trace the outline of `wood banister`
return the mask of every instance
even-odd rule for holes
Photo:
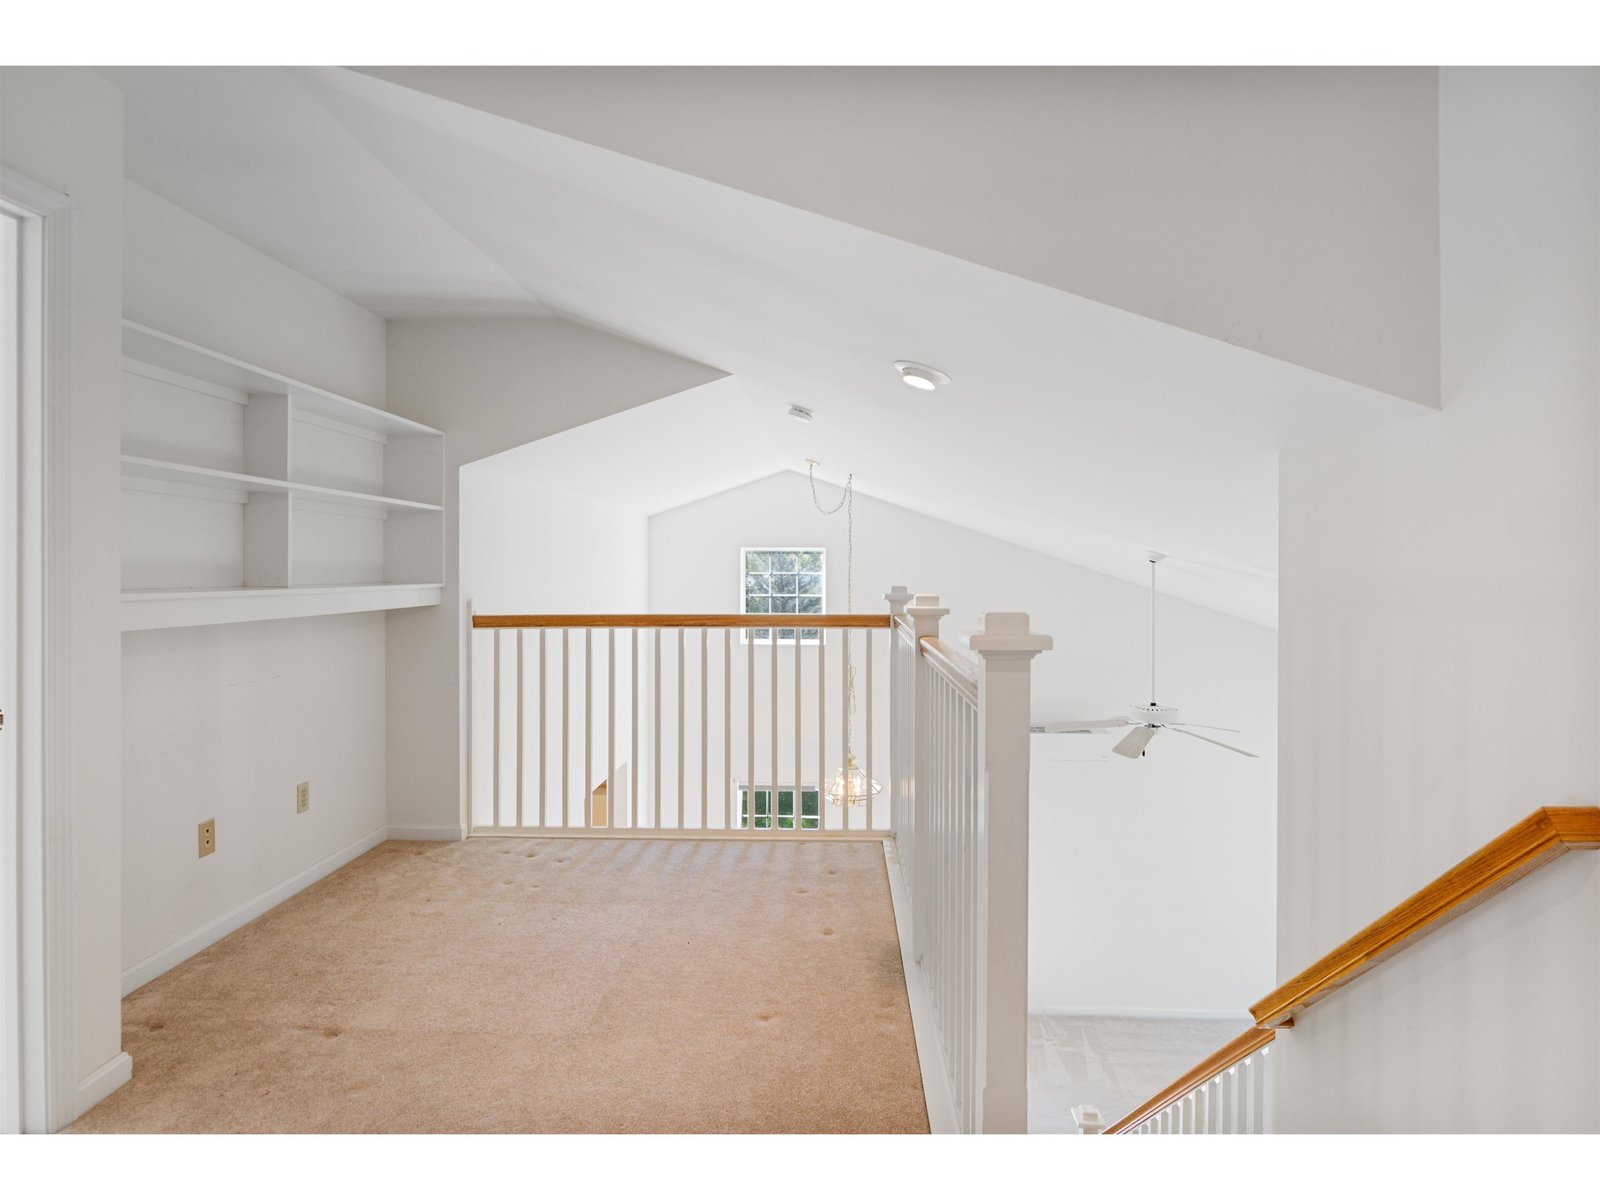
[[[1502,891],[1540,867],[1572,851],[1600,849],[1600,806],[1539,808],[1249,1008],[1256,1027],[1232,1041],[1105,1130],[1104,1134],[1123,1133],[1272,1041],[1276,1029],[1293,1027],[1295,1016],[1403,949]]]
[[[1103,1135],[1117,1134],[1134,1127],[1175,1100],[1246,1059],[1276,1039],[1276,1029],[1253,1028],[1246,1031],[1206,1058],[1159,1092],[1105,1129]],[[1284,1025],[1293,1025],[1291,1020]]]
[[[504,615],[475,614],[472,618],[472,628],[799,628],[889,628],[891,621],[890,614],[797,615],[793,614],[606,614]]]
[[[1600,849],[1600,807],[1550,807],[1538,809],[1252,1006],[1250,1012],[1259,1028],[1276,1027],[1407,946],[1478,905],[1541,866],[1575,849]]]

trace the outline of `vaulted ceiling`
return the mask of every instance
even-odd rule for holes
[[[1292,441],[1340,438],[1422,411],[1437,400],[1436,114],[1428,72],[756,71],[122,68],[107,72],[126,92],[128,177],[388,318],[515,314],[578,320],[722,369],[729,378],[597,425],[613,463],[636,462],[615,501],[650,512],[817,458],[832,479],[853,471],[861,491],[1113,574],[1138,580],[1145,548],[1173,554],[1172,590],[1228,612],[1270,623],[1275,609],[1277,448]],[[899,357],[935,363],[954,381],[934,394],[910,392],[890,369]],[[816,411],[810,425],[785,418],[790,403]]]

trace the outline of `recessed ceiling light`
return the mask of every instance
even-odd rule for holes
[[[931,391],[939,386],[950,382],[949,376],[936,368],[912,361],[900,360],[893,364],[905,384],[920,390]]]

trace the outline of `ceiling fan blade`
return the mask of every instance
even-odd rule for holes
[[[1139,725],[1133,729],[1113,747],[1113,752],[1124,757],[1136,759],[1142,755],[1146,747],[1158,731],[1157,726]]]
[[[1046,733],[1058,733],[1088,731],[1097,729],[1127,727],[1133,723],[1125,717],[1079,721],[1048,722],[1039,728]]]
[[[1188,729],[1175,726],[1168,726],[1175,731],[1186,735],[1252,758],[1260,757],[1253,753],[1231,745],[1192,732]]]
[[[1177,728],[1206,729],[1217,731],[1237,733],[1241,732],[1240,730],[1228,727],[1220,727],[1188,722],[1183,722],[1179,723],[1170,723],[1168,727]]]

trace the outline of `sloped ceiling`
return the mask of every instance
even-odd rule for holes
[[[732,377],[566,435],[568,449],[604,435],[611,463],[639,461],[617,502],[654,512],[741,482],[819,459],[825,479],[853,472],[861,491],[1134,581],[1149,547],[1173,554],[1172,590],[1200,603],[1269,623],[1275,610],[1277,448],[1289,442],[1345,437],[1419,411],[1417,404],[1240,344],[1194,331],[976,261],[361,73],[335,69],[139,69],[110,72],[127,93],[129,177],[361,303],[388,316],[445,316],[473,312],[558,313],[721,369]],[[889,365],[897,357],[926,360],[949,372],[954,383],[930,396],[903,387]],[[981,221],[1041,226],[1026,204],[998,194],[975,214]],[[960,193],[949,200],[956,225],[974,218]],[[783,415],[793,402],[816,411],[809,425]]]
[[[662,67],[409,67],[362,68],[375,77],[1070,292],[1419,402],[1436,402],[1438,392],[1437,72],[1434,68]]]

